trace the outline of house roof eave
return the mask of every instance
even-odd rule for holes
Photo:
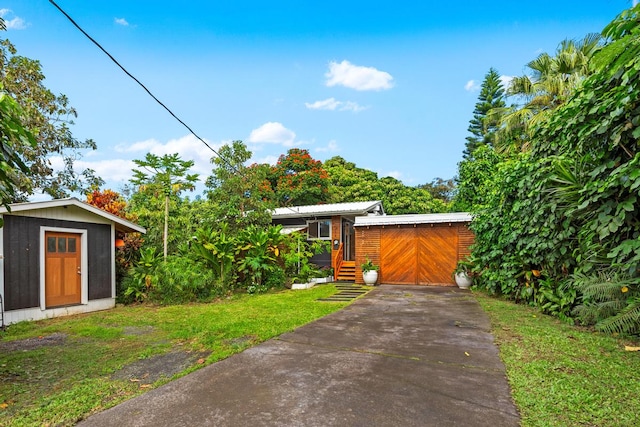
[[[10,205],[10,212],[5,206],[0,207],[0,214],[4,214],[14,212],[18,212],[70,206],[74,206],[106,219],[115,223],[115,226],[118,231],[129,232],[135,232],[146,233],[146,229],[134,223],[112,214],[87,203],[81,201],[74,197],[69,198],[57,199],[46,201],[16,203]]]

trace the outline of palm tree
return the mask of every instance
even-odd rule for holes
[[[501,115],[501,125],[496,135],[496,148],[502,151],[521,150],[527,152],[531,135],[538,124],[545,121],[551,112],[566,102],[584,79],[592,73],[589,65],[593,54],[601,47],[602,35],[592,32],[579,41],[565,40],[560,43],[554,56],[544,53],[540,54],[537,58],[527,64],[531,74],[513,78],[507,89],[507,96],[514,98],[520,102],[504,109],[496,109],[490,115]]]

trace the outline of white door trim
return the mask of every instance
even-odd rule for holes
[[[45,285],[46,279],[45,268],[46,264],[45,260],[46,252],[45,232],[50,232],[71,233],[81,235],[81,304],[85,305],[88,304],[88,260],[87,237],[87,229],[62,228],[58,227],[40,226],[40,252],[39,256],[40,260],[40,310],[46,310],[45,291]]]

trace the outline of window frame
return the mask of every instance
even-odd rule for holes
[[[326,240],[330,241],[332,237],[332,223],[331,219],[320,219],[316,220],[307,220],[307,240]],[[321,223],[328,223],[328,236],[321,236]],[[310,232],[314,228],[318,237],[312,237]]]

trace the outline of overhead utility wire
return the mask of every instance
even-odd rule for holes
[[[125,68],[105,49],[94,39],[78,24],[53,0],[48,1],[61,12],[76,28],[112,60],[124,73],[132,79],[140,86],[161,106],[173,117],[181,124],[195,137],[234,170],[239,173],[241,172],[231,163],[214,149],[202,138],[197,134],[183,121],[175,114],[162,102],[141,82]],[[286,208],[298,214],[299,212],[288,206]]]
[[[162,107],[191,133],[195,137],[200,141],[216,155],[220,158],[232,168],[237,171],[236,167],[223,157],[202,138],[192,130],[190,126],[189,126],[175,114],[162,102],[141,82],[134,76],[123,66],[105,49],[82,28],[53,0],[49,0],[51,4],[57,8],[76,28],[112,60],[124,73],[132,79],[140,86]]]

